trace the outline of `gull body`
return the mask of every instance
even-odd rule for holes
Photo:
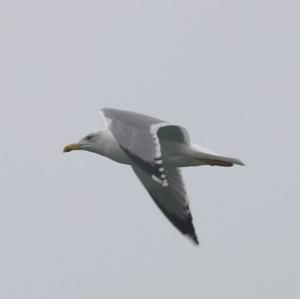
[[[230,167],[234,165],[245,165],[238,159],[220,155],[203,148],[191,142],[187,131],[182,127],[168,123],[152,117],[132,112],[107,108],[101,110],[107,125],[106,128],[93,132],[82,138],[79,142],[68,145],[64,148],[64,152],[69,152],[75,150],[82,150],[92,152],[110,159],[119,163],[130,165],[139,179],[159,208],[177,229],[192,239],[194,243],[199,244],[192,221],[192,216],[189,207],[187,195],[179,168],[184,167],[207,165],[216,166]]]
[[[185,167],[206,165],[215,166],[225,166],[229,167],[235,165],[245,165],[238,159],[219,155],[209,150],[192,143],[187,145],[177,142],[166,140],[161,140],[161,147],[164,157],[164,161],[165,165],[173,167]],[[77,143],[68,145],[64,148],[64,152],[69,152],[73,150],[83,150],[95,153],[108,158],[116,162],[123,164],[132,165],[132,161],[120,146],[113,136],[109,129],[102,129],[88,134]]]

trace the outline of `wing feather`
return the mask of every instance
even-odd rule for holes
[[[154,180],[164,186],[167,186],[168,182],[164,170],[164,166],[159,139],[156,132],[162,127],[168,125],[168,123],[162,121],[151,117],[131,112],[112,109],[106,109],[108,108],[102,110],[107,121],[108,126],[114,137],[124,151],[132,161],[143,169],[150,173]]]
[[[187,235],[198,245],[198,241],[194,227],[183,180],[179,169],[166,166],[161,148],[161,141],[165,139],[182,143],[190,143],[190,139],[187,132],[184,128],[170,124],[155,118],[131,112],[107,108],[102,110],[107,122],[108,127],[116,140],[120,146],[132,161],[132,168],[156,204],[164,214],[177,229],[185,235]]]
[[[195,244],[199,244],[197,236],[193,225],[191,212],[190,211],[187,196],[181,174],[179,169],[173,168],[166,168],[166,172],[169,179],[169,183],[167,187],[163,187],[153,181],[148,173],[137,165],[133,165],[133,170],[140,180],[156,204],[173,225],[179,230],[182,234],[187,235],[192,239]]]

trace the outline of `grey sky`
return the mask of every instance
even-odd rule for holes
[[[254,298],[300,298],[299,178],[300,78],[299,1],[242,1],[76,1],[64,0],[40,1],[2,0],[0,4],[0,124],[1,128],[0,171],[0,299],[186,298],[227,299]],[[170,225],[154,204],[129,168],[89,153],[62,154],[63,145],[81,138],[85,133],[102,126],[98,111],[102,106],[133,110],[183,125],[188,129],[194,141],[220,153],[238,157],[246,163],[247,167],[221,168],[201,167],[184,170],[195,225],[201,246],[196,248]]]

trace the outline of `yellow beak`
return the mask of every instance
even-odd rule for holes
[[[70,144],[64,147],[63,151],[64,153],[74,151],[72,150],[76,150],[80,148],[80,145],[75,143],[74,144]]]

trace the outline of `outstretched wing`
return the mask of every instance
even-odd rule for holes
[[[199,244],[192,221],[192,216],[189,207],[187,196],[185,189],[184,183],[179,169],[173,168],[168,167],[165,169],[168,180],[168,186],[164,187],[157,183],[151,179],[151,175],[143,169],[136,165],[135,167],[133,164],[133,170],[140,180],[152,198],[163,213],[178,230],[185,235],[187,235],[197,244]]]
[[[164,163],[160,143],[160,139],[167,139],[184,143],[189,143],[189,136],[185,129],[148,116],[131,112],[113,109],[102,109],[105,118],[108,126],[114,137],[121,147],[131,160],[133,169],[136,174],[155,202],[168,219],[183,233],[191,237],[194,242],[198,244],[198,242],[192,222],[192,217],[190,212],[186,193],[181,175],[178,169],[166,167]]]
[[[168,125],[168,123],[162,121],[151,117],[131,112],[112,109],[106,109],[102,109],[102,110],[108,126],[114,137],[124,151],[133,162],[151,174],[151,178],[163,186],[167,186],[168,182],[167,182],[161,151],[161,149],[157,132],[160,128]]]

